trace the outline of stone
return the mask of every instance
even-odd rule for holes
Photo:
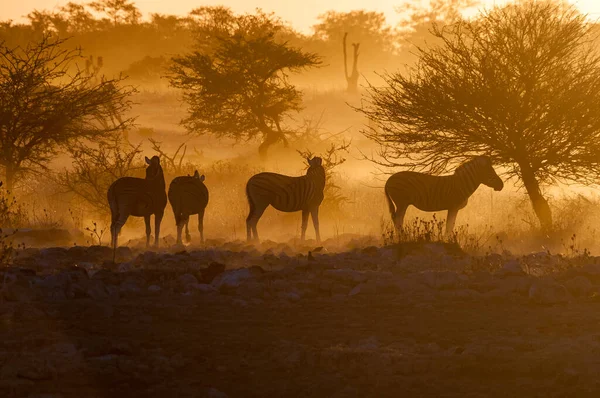
[[[367,275],[362,272],[350,269],[333,269],[331,270],[326,270],[323,272],[323,276],[345,284],[354,284],[363,282],[367,280]]]
[[[189,273],[188,273],[181,275],[177,278],[179,286],[185,291],[189,291],[189,286],[193,284],[198,284],[198,279],[193,275]]]
[[[564,303],[569,300],[569,294],[566,287],[550,280],[536,280],[531,286],[529,290],[529,299],[536,303],[549,305],[553,304]]]
[[[575,296],[587,296],[591,294],[594,288],[594,287],[590,280],[584,276],[580,275],[568,280],[565,284],[565,286],[570,293]]]
[[[521,264],[518,260],[511,260],[506,262],[502,265],[501,269],[497,270],[494,275],[498,277],[519,276],[524,276],[525,272]]]
[[[425,285],[431,288],[440,290],[445,289],[453,289],[459,287],[461,283],[461,279],[459,275],[455,272],[447,271],[425,271],[418,274],[419,281]]]
[[[196,284],[192,284],[189,286],[191,290],[201,293],[217,293],[218,291],[214,286],[210,284],[198,283]]]
[[[212,286],[219,290],[234,290],[240,286],[244,282],[254,277],[253,273],[250,269],[246,268],[241,268],[224,272],[220,274],[211,282]]]
[[[162,290],[162,288],[160,286],[156,285],[149,285],[147,289],[150,294],[159,294]]]
[[[210,266],[200,270],[201,278],[201,283],[211,283],[217,276],[225,271],[226,266],[223,264],[217,262],[213,262],[208,265]]]

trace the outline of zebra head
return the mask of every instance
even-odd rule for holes
[[[198,171],[196,169],[193,177],[196,179],[200,180],[202,183],[205,179],[205,176],[204,175],[200,175]]]
[[[150,159],[147,157],[145,157],[145,160],[148,165],[146,169],[146,179],[149,180],[153,180],[159,177],[164,173],[160,164],[160,160],[158,156],[154,156]]]
[[[504,186],[502,179],[498,176],[493,167],[490,157],[482,155],[474,158],[471,162],[475,163],[479,175],[483,184],[494,189],[496,191],[501,191]]]
[[[314,157],[312,158],[307,158],[309,166],[306,175],[314,181],[318,182],[321,187],[325,187],[326,174],[323,166],[322,165],[322,157]]]

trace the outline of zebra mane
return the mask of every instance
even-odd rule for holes
[[[454,174],[460,173],[465,171],[468,168],[478,163],[480,163],[485,159],[490,159],[486,156],[476,156],[462,163],[455,169]]]

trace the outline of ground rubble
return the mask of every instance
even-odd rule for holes
[[[249,367],[274,366],[273,372],[301,372],[314,367],[327,371],[320,376],[356,382],[339,384],[335,392],[327,390],[326,396],[359,396],[369,382],[383,386],[391,380],[411,378],[415,392],[426,373],[481,372],[480,361],[495,358],[495,371],[516,372],[514,363],[508,364],[517,351],[524,359],[521,371],[555,376],[566,383],[581,383],[592,369],[600,370],[600,364],[593,357],[600,349],[600,331],[566,339],[527,329],[496,337],[456,338],[451,341],[430,333],[427,339],[409,331],[392,339],[378,336],[375,317],[367,328],[362,320],[388,313],[387,304],[404,316],[398,325],[420,324],[420,317],[456,310],[481,312],[482,307],[498,309],[509,305],[524,311],[553,311],[564,306],[596,304],[600,295],[600,261],[594,257],[572,259],[540,252],[524,256],[501,255],[471,256],[446,245],[394,246],[380,247],[369,245],[338,251],[315,245],[299,248],[280,244],[258,247],[239,242],[227,247],[189,248],[153,252],[123,247],[117,250],[114,264],[112,249],[98,246],[61,248],[26,249],[14,259],[14,265],[0,269],[0,325],[15,327],[28,324],[61,325],[71,332],[52,328],[40,333],[0,336],[0,396],[40,393],[37,382],[52,382],[78,373],[101,384],[104,379],[116,380],[114,385],[144,392],[145,396],[164,396],[172,379],[189,370],[213,375],[199,385],[177,386],[180,396],[228,397],[227,377]],[[266,313],[261,328],[273,327],[268,342],[256,334],[253,350],[267,350],[270,365],[238,347],[242,331],[233,333],[226,349],[243,350],[235,359],[220,360],[219,354],[208,354],[220,337],[202,325],[199,338],[207,340],[195,355],[138,336],[165,324],[181,324],[168,332],[169,339],[186,339],[186,320],[193,313],[206,314],[196,325],[212,324],[217,334],[219,318],[231,316],[246,330]],[[283,314],[300,315],[310,308],[309,318],[317,312],[355,311],[343,316],[344,324],[328,327],[348,329],[360,324],[363,332],[345,337],[291,338],[279,328],[302,328]],[[575,350],[588,352],[573,363],[557,362],[557,355],[569,356]],[[112,336],[127,327],[137,331],[135,339]],[[327,318],[320,318],[321,333],[328,337]],[[275,385],[263,394],[282,394]],[[583,392],[600,386],[585,384]],[[78,396],[68,392],[49,396]],[[525,337],[529,333],[537,334],[535,340]],[[46,384],[48,391],[61,391]],[[361,311],[367,316],[353,319]],[[303,333],[308,336],[315,331],[306,329]]]
[[[594,257],[574,260],[541,252],[519,257],[507,255],[470,256],[444,244],[423,244],[417,250],[398,245],[385,247],[368,246],[347,251],[331,252],[321,246],[302,252],[283,244],[261,251],[255,247],[239,243],[237,251],[225,248],[213,248],[155,252],[120,247],[114,254],[110,248],[101,246],[33,249],[24,250],[14,261],[14,265],[1,270],[3,300],[16,302],[89,298],[96,300],[116,300],[120,297],[169,294],[219,294],[239,298],[238,303],[254,303],[269,300],[298,301],[311,298],[349,298],[362,295],[417,295],[423,299],[509,299],[523,297],[540,304],[553,304],[579,299],[592,299],[600,295],[600,261]]]

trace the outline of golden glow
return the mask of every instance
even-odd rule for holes
[[[326,1],[320,0],[215,0],[208,1],[187,0],[133,0],[145,17],[151,13],[173,14],[184,15],[194,8],[205,5],[226,5],[238,12],[250,12],[258,7],[268,11],[272,11],[301,31],[309,32],[310,28],[315,22],[318,15],[329,10],[346,11],[361,9],[366,9],[384,12],[392,24],[401,19],[395,11],[395,7],[403,3],[403,0],[330,0]],[[70,0],[22,0],[18,1],[5,1],[0,10],[0,20],[7,20],[22,21],[22,17],[35,9],[42,10],[54,10],[67,3]],[[600,0],[572,0],[584,13],[589,14],[592,19],[600,19]],[[483,0],[485,6],[505,3],[507,0]],[[78,4],[84,1],[73,0]],[[420,0],[424,3],[428,0]]]

